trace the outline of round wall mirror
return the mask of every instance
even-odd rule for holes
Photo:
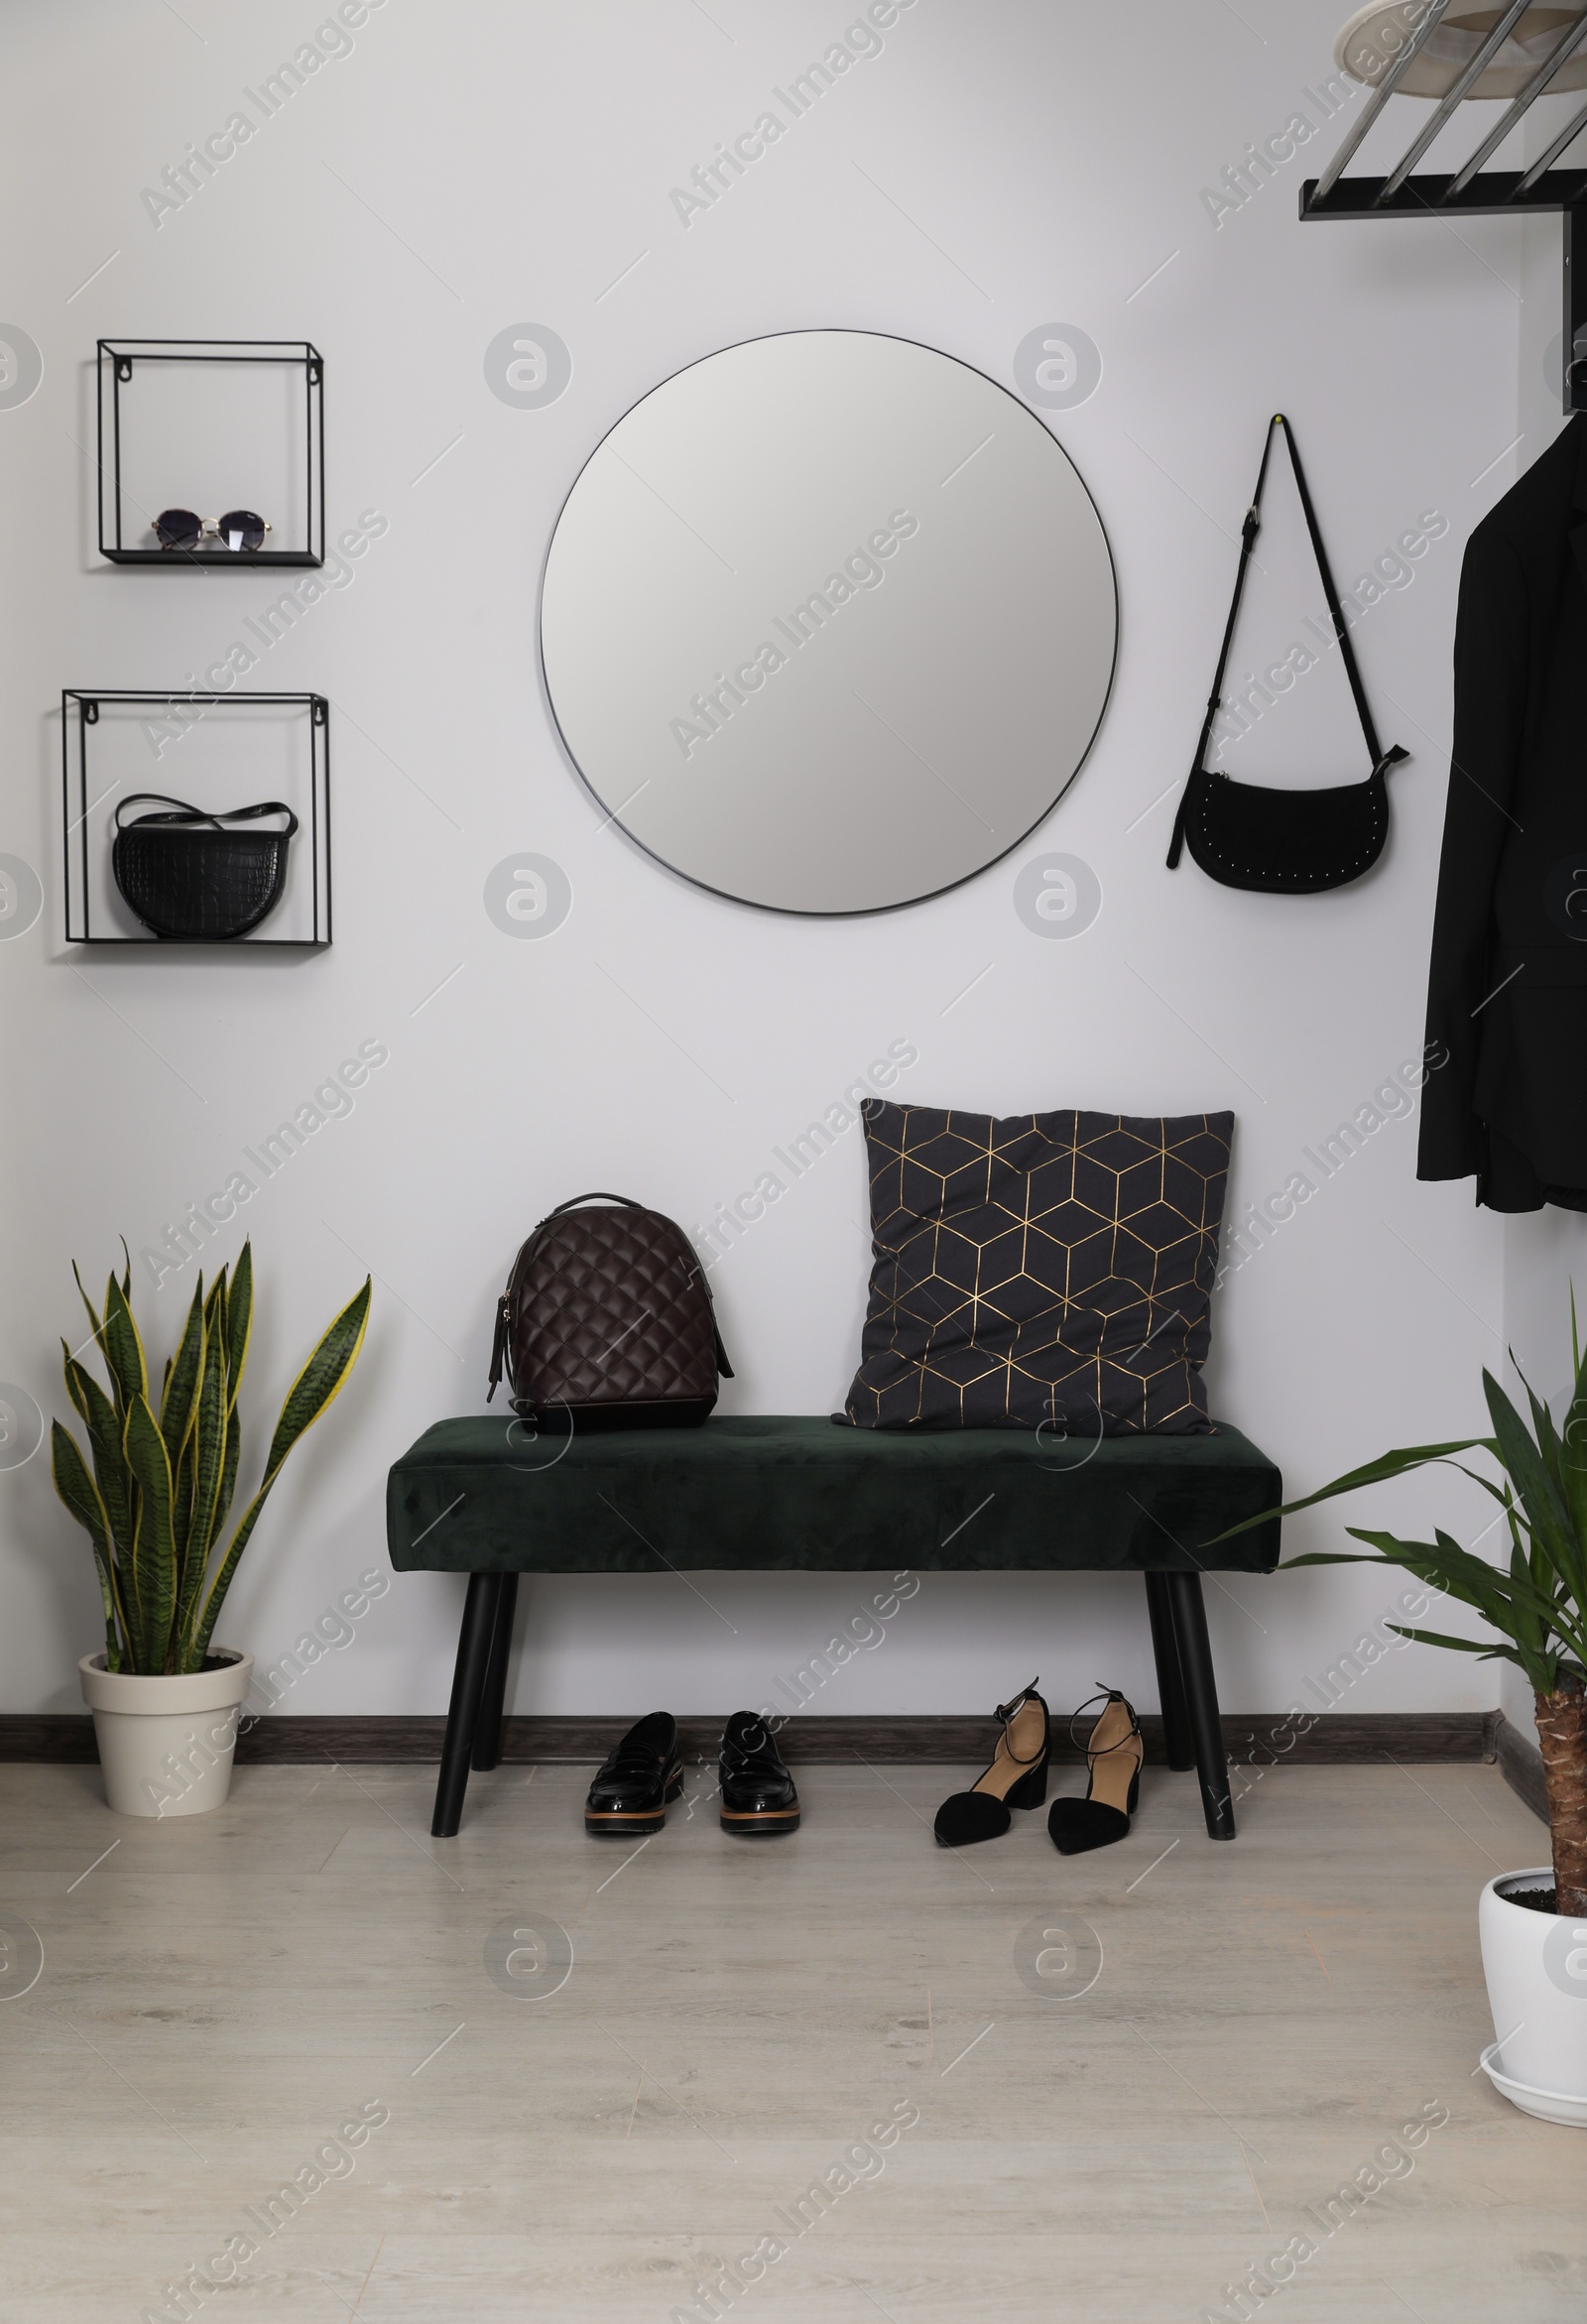
[[[967,879],[1015,847],[1045,815],[1081,766],[1112,685],[1118,618],[1114,569],[1102,524],[1078,472],[1043,425],[1011,394],[971,367],[912,341],[825,329],[757,339],[706,357],[650,392],[603,438],[569,492],[549,546],[542,598],[542,654],[551,707],[571,759],[603,808],[648,852],[691,881],[756,906],[810,915],[858,914],[917,901]]]

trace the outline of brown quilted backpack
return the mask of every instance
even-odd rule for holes
[[[515,1411],[549,1420],[565,1414],[571,1427],[692,1425],[705,1421],[718,1398],[718,1376],[734,1377],[715,1324],[711,1295],[696,1253],[677,1223],[625,1197],[591,1192],[560,1205],[539,1224],[521,1248],[498,1308],[488,1400],[493,1397],[506,1361]]]

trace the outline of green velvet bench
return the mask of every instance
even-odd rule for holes
[[[1211,1538],[1282,1502],[1282,1478],[1273,1462],[1227,1424],[1208,1434],[1055,1440],[1023,1429],[889,1433],[834,1425],[826,1416],[716,1417],[697,1428],[539,1433],[525,1420],[495,1415],[448,1419],[430,1427],[389,1472],[387,1536],[394,1569],[465,1572],[469,1576],[431,1830],[439,1838],[457,1833],[469,1771],[497,1767],[518,1574],[680,1570],[1065,1570],[1142,1572],[1145,1581],[1169,1767],[1197,1768],[1209,1836],[1230,1840],[1235,1828],[1200,1580],[1204,1570],[1271,1572],[1279,1557],[1279,1519],[1220,1543]]]

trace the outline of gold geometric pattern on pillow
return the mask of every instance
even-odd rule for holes
[[[1210,1303],[1234,1120],[1230,1112],[1156,1120],[1066,1111],[1003,1118],[870,1100],[864,1108],[870,1167],[874,1262],[861,1362],[844,1409],[854,1424],[879,1428],[981,1426],[1045,1428],[1058,1435],[1207,1432],[1202,1367],[1210,1344]]]

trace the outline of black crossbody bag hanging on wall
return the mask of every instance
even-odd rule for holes
[[[1389,827],[1388,771],[1409,755],[1399,745],[1382,752],[1340,605],[1290,426],[1282,413],[1270,423],[1253,502],[1244,520],[1239,567],[1212,692],[1166,859],[1169,869],[1177,866],[1182,844],[1208,876],[1232,888],[1275,894],[1310,894],[1344,885],[1366,873],[1382,853]],[[1274,432],[1282,428],[1318,569],[1371,761],[1371,773],[1365,782],[1319,789],[1282,790],[1244,784],[1204,767],[1206,752],[1222,698],[1222,688],[1254,544],[1260,528],[1260,512]]]

